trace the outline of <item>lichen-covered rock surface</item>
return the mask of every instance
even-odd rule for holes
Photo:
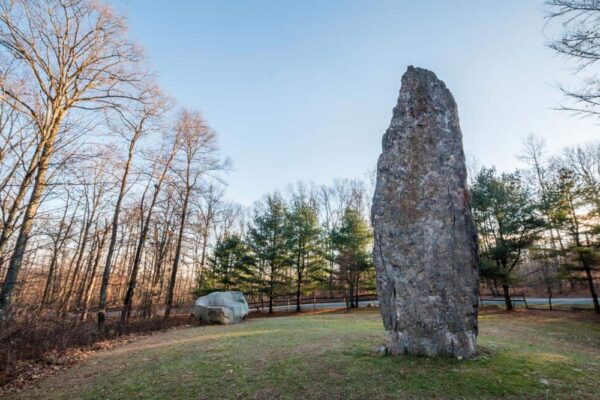
[[[198,298],[195,303],[193,312],[195,317],[206,323],[231,324],[238,323],[245,319],[249,312],[249,307],[242,292],[238,291],[228,291],[224,292],[214,292]]]
[[[457,108],[454,98],[443,82],[431,71],[410,66],[403,77],[400,93],[390,125],[383,138],[383,150],[378,162],[377,183],[372,206],[372,221],[375,235],[374,252],[380,309],[388,335],[388,350],[390,354],[441,355],[468,358],[475,356],[479,286],[477,235],[470,211],[465,162]]]

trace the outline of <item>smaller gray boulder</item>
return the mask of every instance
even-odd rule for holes
[[[249,312],[249,308],[243,293],[239,291],[228,291],[226,292],[213,292],[208,295],[199,297],[196,301],[193,312],[195,317],[206,323],[233,324],[238,323],[245,319]]]

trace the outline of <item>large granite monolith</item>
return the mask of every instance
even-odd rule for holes
[[[463,358],[474,357],[476,350],[479,278],[477,236],[470,210],[462,137],[455,100],[445,85],[433,72],[410,66],[402,78],[402,86],[389,128],[383,136],[382,150],[377,169],[377,183],[372,206],[372,221],[375,235],[374,252],[380,310],[388,336],[388,352],[394,355],[405,354],[434,356],[445,355]]]

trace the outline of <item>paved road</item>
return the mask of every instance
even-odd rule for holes
[[[589,305],[593,304],[591,298],[552,298],[552,305],[572,305],[574,306]],[[330,308],[341,308],[345,307],[344,302],[329,302],[327,303],[306,304],[302,305],[302,310],[308,310]],[[526,297],[527,303],[530,305],[548,305],[548,298],[540,298]],[[483,300],[483,305],[504,304],[504,299],[499,297],[500,298],[486,299]],[[379,305],[377,300],[373,300],[371,301],[359,301],[359,307],[375,306]],[[290,303],[290,306],[277,306],[273,307],[275,311],[295,310],[295,304]],[[512,300],[517,304],[522,304],[522,298],[516,297]]]

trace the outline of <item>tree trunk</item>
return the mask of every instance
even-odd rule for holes
[[[128,157],[123,175],[121,181],[120,190],[113,216],[111,236],[107,253],[100,290],[99,307],[97,315],[97,320],[98,328],[101,329],[104,327],[108,287],[112,265],[112,260],[116,245],[118,229],[119,217],[121,208],[121,204],[126,190],[127,180],[129,171],[133,157],[133,142],[130,146]]]
[[[107,230],[101,234],[102,236],[100,242],[98,246],[96,258],[94,262],[90,276],[89,284],[87,286],[84,291],[82,307],[81,321],[85,321],[87,318],[91,296],[94,286],[96,274],[99,265],[101,260],[102,253],[107,235]]]
[[[205,265],[206,259],[206,255],[208,240],[209,233],[208,222],[205,222],[205,227],[204,225],[202,235],[203,241],[201,254],[200,265],[201,269],[198,280],[198,286],[201,288],[204,280]]]
[[[594,309],[596,313],[600,314],[600,304],[598,298],[598,296],[596,292],[590,267],[582,259],[582,264],[583,262],[586,274],[586,277],[593,302],[594,306]]]
[[[174,261],[172,267],[171,276],[168,289],[167,300],[164,318],[166,319],[170,316],[170,312],[172,307],[174,293],[176,281],[178,267],[181,255],[181,250],[183,238],[185,227],[187,210],[190,192],[191,188],[189,186],[186,190],[186,192],[182,209],[181,221],[179,231]]]
[[[167,222],[163,235],[157,244],[153,275],[151,282],[150,293],[148,299],[148,303],[146,306],[148,310],[148,314],[147,315],[151,317],[153,314],[153,306],[155,298],[160,300],[161,287],[164,273],[162,267],[170,245],[171,235],[169,235],[169,223]]]
[[[62,232],[63,230],[67,212],[67,207],[65,207],[65,211],[62,219],[60,223],[56,238],[54,242],[53,249],[48,272],[47,278],[39,308],[37,313],[41,313],[44,307],[48,304],[48,300],[50,296],[50,290],[54,281],[55,274],[55,270],[57,265],[58,257],[59,253],[62,248],[62,244],[64,244],[64,240],[61,240]],[[67,236],[65,235],[65,241]]]
[[[124,324],[128,322],[130,316],[134,292],[136,287],[138,271],[141,261],[142,254],[150,226],[150,222],[154,206],[155,206],[163,179],[165,174],[164,173],[156,186],[148,212],[143,224],[136,250],[130,278],[126,295],[124,301],[123,308],[121,314],[121,323]]]
[[[301,303],[300,305],[301,297],[301,286],[302,274],[298,274],[297,279],[298,277],[296,296],[296,312],[300,312],[301,310]]]
[[[23,201],[31,184],[40,161],[39,156],[43,154],[44,146],[40,143],[33,154],[26,173],[23,177],[17,193],[4,221],[0,235],[0,271],[2,271],[2,267],[4,263],[4,248],[13,232],[19,216],[21,208],[21,204]]]
[[[85,271],[77,291],[77,295],[75,305],[77,309],[81,309],[84,294],[87,283],[89,281],[92,268],[94,261],[99,239],[98,231],[97,233],[96,231],[92,237],[92,246],[90,250],[88,258],[85,264]]]
[[[133,299],[135,289],[137,282],[137,278],[139,267],[141,260],[141,256],[145,241],[145,233],[148,231],[145,228],[140,235],[139,241],[137,245],[135,256],[129,281],[127,291],[125,296],[122,310],[120,319],[122,324],[126,324],[129,320]]]
[[[349,275],[348,282],[348,292],[347,296],[348,296],[346,304],[347,308],[347,311],[351,311],[351,310],[353,303],[353,296],[354,290],[352,280],[350,276]]]
[[[46,184],[46,176],[50,163],[51,156],[54,150],[54,141],[59,127],[58,123],[53,129],[45,143],[30,199],[25,211],[22,224],[16,242],[14,251],[9,264],[0,296],[0,320],[2,320],[7,313],[11,303],[12,296],[22,264],[27,244],[29,240],[33,226],[35,216],[40,205]]]
[[[505,301],[506,310],[508,311],[512,311],[513,309],[513,307],[509,291],[509,286],[506,284],[502,284],[503,293]]]
[[[493,296],[496,297],[500,296],[499,295],[498,284],[496,280],[497,279],[493,279],[492,281],[492,285],[490,285],[490,291],[491,291]]]
[[[49,270],[42,297],[38,311],[39,314],[44,309],[48,302],[48,298],[50,293],[50,289],[53,281],[55,270],[57,257],[58,256],[56,247],[53,252],[52,257],[50,263]]]
[[[89,230],[91,226],[91,220],[86,218],[84,223],[85,225],[79,242],[77,259],[75,265],[73,274],[63,301],[59,310],[59,314],[64,316],[68,313],[71,303],[75,286],[76,281],[83,263],[85,250],[87,246],[87,238],[89,234]],[[93,218],[93,213],[90,217]]]
[[[359,283],[360,279],[357,275],[357,277],[355,285],[355,293],[354,298],[355,304],[354,302],[355,308],[358,308],[359,306]]]

